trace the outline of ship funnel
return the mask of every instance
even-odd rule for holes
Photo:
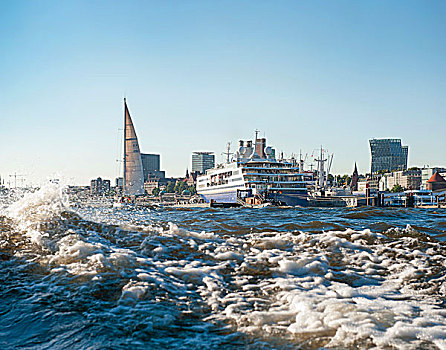
[[[266,138],[261,138],[260,141],[260,146],[259,151],[258,153],[261,158],[266,158],[265,150],[266,146]]]
[[[273,159],[274,157],[274,152],[272,148],[273,147],[267,146],[269,147],[266,147],[264,151],[267,159]]]
[[[250,158],[254,151],[253,145],[251,140],[247,140],[249,141],[246,141],[246,146],[245,151],[243,155],[244,158]]]
[[[237,158],[239,158],[239,157],[243,158],[245,157],[246,149],[244,146],[244,142],[245,141],[241,140],[239,142],[239,148],[237,152]]]

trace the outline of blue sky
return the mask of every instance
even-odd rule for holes
[[[79,184],[86,184],[94,177],[115,178],[119,172],[118,161],[121,143],[118,130],[123,124],[123,97],[126,96],[143,152],[161,154],[162,167],[170,177],[184,175],[193,151],[214,151],[220,161],[227,141],[252,138],[254,129],[259,129],[269,144],[288,155],[301,152],[310,154],[321,145],[334,154],[333,173],[352,173],[355,160],[362,174],[370,169],[369,138],[399,137],[409,148],[409,166],[446,165],[446,1],[106,1],[0,1],[0,116],[0,175],[6,178],[15,172],[26,175],[28,182],[35,182],[55,174],[66,177]]]

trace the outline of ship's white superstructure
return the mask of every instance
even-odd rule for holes
[[[212,201],[218,203],[235,203],[239,200],[252,196],[259,196],[264,199],[287,205],[307,205],[307,187],[314,184],[312,172],[304,172],[300,164],[283,160],[276,160],[274,149],[266,146],[266,139],[260,139],[256,137],[255,141],[240,141],[239,148],[233,155],[231,161],[206,171],[205,175],[197,176],[197,193],[203,197],[207,202]]]

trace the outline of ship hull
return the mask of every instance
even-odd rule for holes
[[[217,192],[215,191],[211,193],[199,193],[202,198],[208,203],[212,201],[216,203],[228,204],[237,203],[237,190],[230,190],[232,191]]]
[[[268,199],[280,204],[288,206],[297,206],[304,207],[308,206],[308,202],[306,194],[299,193],[297,194],[290,193],[282,194],[275,193],[268,196]],[[232,204],[237,203],[237,189],[232,191],[219,192],[215,191],[211,193],[200,193],[203,199],[208,203],[212,202],[216,203],[225,204]]]
[[[283,193],[281,194],[277,193],[273,193],[267,197],[275,202],[281,203],[288,206],[292,206],[307,207],[308,205],[308,198],[306,194],[300,193],[296,194],[292,193]]]

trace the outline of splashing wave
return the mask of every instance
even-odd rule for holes
[[[445,244],[434,237],[441,237],[445,214],[433,211],[365,209],[346,210],[280,209],[256,210],[127,210],[98,205],[78,204],[73,208],[61,188],[53,186],[26,196],[0,212],[0,260],[6,279],[0,290],[2,313],[0,326],[4,347],[99,348],[228,348],[368,348],[446,348],[446,320],[444,300],[446,292]]]

